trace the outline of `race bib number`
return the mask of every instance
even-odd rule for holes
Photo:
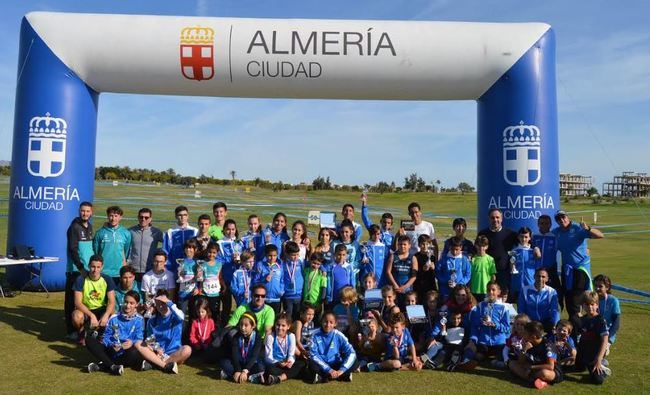
[[[218,280],[219,279],[206,279],[203,284],[203,290],[207,296],[215,296],[219,295],[220,291],[220,284]]]

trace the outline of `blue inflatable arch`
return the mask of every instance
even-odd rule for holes
[[[98,96],[100,92],[247,97],[414,100],[476,100],[478,104],[478,225],[484,227],[488,208],[497,207],[504,211],[505,224],[510,227],[534,226],[538,215],[554,213],[559,196],[554,34],[548,25],[540,23],[495,24],[489,23],[255,19],[79,14],[37,12],[26,15],[22,21],[15,114],[7,248],[22,244],[33,245],[39,254],[60,257],[60,263],[43,267],[43,280],[50,290],[65,287],[66,230],[83,200],[93,201]],[[8,272],[9,282],[20,285],[27,281],[24,270],[17,268]],[[133,36],[131,26],[138,26],[138,36]]]

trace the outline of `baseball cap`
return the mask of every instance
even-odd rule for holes
[[[567,215],[566,211],[562,210],[557,210],[559,211],[556,211],[554,218],[556,218],[557,219],[558,217],[567,216]]]

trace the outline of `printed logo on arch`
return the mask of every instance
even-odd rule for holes
[[[504,179],[509,185],[520,186],[530,186],[535,185],[541,180],[541,157],[540,147],[541,137],[539,128],[534,125],[525,125],[522,120],[519,125],[506,127],[503,132],[503,175]]]
[[[182,75],[188,79],[199,81],[212,79],[214,75],[214,38],[215,34],[213,29],[208,27],[194,26],[196,27],[186,27],[181,30],[180,43],[180,62]]]
[[[27,170],[32,176],[45,178],[61,176],[65,169],[67,132],[67,122],[62,118],[51,117],[48,111],[44,117],[38,116],[31,118],[29,125],[29,132],[27,163]]]

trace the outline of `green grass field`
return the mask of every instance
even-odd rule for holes
[[[270,388],[249,385],[241,386],[215,380],[215,367],[192,362],[182,367],[180,376],[167,376],[157,371],[139,372],[128,370],[122,378],[100,373],[89,375],[80,371],[91,359],[87,351],[62,340],[65,333],[62,316],[63,292],[56,292],[47,297],[42,293],[24,293],[15,297],[0,300],[0,393],[71,392],[104,393],[108,390],[159,394],[163,391],[203,392],[209,390],[239,392],[257,390],[278,393],[346,391],[352,393],[427,393],[449,391],[464,393],[516,393],[527,390],[507,373],[482,367],[472,373],[420,372],[357,374],[351,384],[336,383],[316,386],[293,382]],[[132,226],[138,208],[145,206],[152,208],[157,226],[167,229],[173,219],[173,207],[181,203],[187,205],[193,218],[202,213],[211,213],[211,203],[221,199],[229,204],[229,218],[234,218],[242,228],[249,213],[257,213],[267,222],[275,212],[284,211],[289,217],[289,222],[298,219],[306,220],[308,209],[339,211],[344,202],[359,203],[357,194],[330,191],[314,192],[251,190],[249,194],[241,189],[201,186],[203,199],[194,199],[194,190],[173,186],[110,185],[96,184],[96,227],[101,223],[104,209],[109,205],[118,204],[125,210],[125,226]],[[594,205],[586,201],[562,204],[576,220],[582,216],[591,223],[594,211],[598,211],[598,227],[607,233],[605,239],[590,242],[593,274],[606,273],[618,284],[650,291],[650,232],[650,213],[649,202]],[[650,307],[625,303],[623,307],[622,327],[609,359],[614,375],[600,388],[586,383],[583,374],[569,374],[565,382],[543,391],[550,393],[587,393],[598,392],[638,394],[648,390],[650,339],[647,334],[650,320]],[[451,234],[451,217],[464,216],[470,224],[469,237],[476,234],[476,195],[403,194],[370,195],[371,214],[376,221],[382,211],[391,211],[397,220],[406,217],[406,207],[410,201],[420,201],[427,220],[432,221],[441,240]],[[0,252],[5,250],[7,219],[7,200],[0,200]],[[7,197],[8,180],[0,177],[0,198]]]

